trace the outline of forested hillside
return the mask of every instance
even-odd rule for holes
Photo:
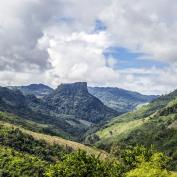
[[[142,145],[149,148],[149,147],[154,146],[154,148],[165,153],[167,155],[172,158],[170,165],[173,169],[177,170],[177,155],[176,149],[177,147],[177,90],[167,95],[162,96],[148,104],[149,105],[144,106],[137,110],[123,115],[115,118],[96,133],[98,141],[96,142],[97,146],[110,151],[116,146],[119,150],[123,149],[127,147],[133,147],[137,145]]]
[[[57,141],[57,137],[52,137],[46,139],[46,135],[32,132],[5,122],[0,121],[0,149],[1,147],[0,156],[0,176],[19,177],[32,177],[30,176],[39,177],[86,177],[97,176],[106,177],[125,177],[123,176],[131,177],[135,176],[139,177],[141,173],[152,176],[155,175],[166,177],[173,177],[177,176],[166,169],[170,169],[168,166],[169,159],[164,154],[151,149],[147,149],[143,147],[136,147],[132,149],[126,149],[118,156],[115,154],[106,154],[102,156],[103,152],[90,147],[87,147],[83,145],[77,146],[78,150],[75,149],[74,142],[69,142],[72,144],[65,144],[64,141]]]

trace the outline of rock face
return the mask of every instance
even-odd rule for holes
[[[111,117],[118,115],[118,113],[104,105],[100,100],[89,93],[87,87],[87,83],[85,82],[76,82],[78,83],[66,84],[61,84],[55,91],[44,98],[44,101],[47,106],[48,107],[53,111],[58,114],[72,115],[76,118],[74,119],[79,119],[86,120],[90,122],[96,123]]]

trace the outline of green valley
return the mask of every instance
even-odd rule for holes
[[[38,98],[33,95],[23,95],[19,90],[11,90],[4,88],[0,88],[0,144],[1,148],[0,157],[1,176],[20,176],[29,177],[33,176],[40,177],[93,177],[139,177],[141,173],[145,173],[145,177],[151,176],[174,177],[177,175],[170,171],[177,171],[176,141],[177,137],[176,121],[177,105],[177,92],[162,96],[143,106],[140,106],[136,109],[130,112],[118,116],[116,111],[106,106],[98,99],[89,93],[86,87],[86,83],[76,83],[74,84],[68,84],[59,86],[56,90],[50,91],[50,93],[42,98]]]
[[[133,147],[137,145],[142,145],[149,148],[152,146],[156,149],[163,152],[167,155],[172,158],[172,163],[171,161],[170,165],[172,169],[177,170],[176,160],[177,158],[177,150],[176,152],[177,144],[177,131],[176,127],[177,117],[177,99],[176,90],[168,95],[162,96],[148,104],[132,112],[117,117],[113,119],[107,124],[103,126],[100,130],[95,133],[98,137],[99,141],[96,142],[96,146],[104,149],[110,151],[115,147],[119,147],[119,150],[123,149],[127,147]]]

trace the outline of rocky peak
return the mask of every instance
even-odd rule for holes
[[[52,109],[55,113],[59,114],[72,115],[77,119],[83,119],[92,122],[98,122],[114,116],[117,115],[117,112],[107,107],[98,99],[89,93],[87,87],[87,83],[85,82],[76,82],[78,83],[64,84],[59,85],[57,89],[53,92],[44,98],[44,101],[46,105]]]
[[[78,82],[74,83],[70,83],[64,84],[59,85],[55,92],[59,92],[61,94],[66,94],[66,95],[70,94],[74,95],[72,94],[78,94],[76,95],[82,94],[80,95],[84,94],[88,94],[87,83],[85,82]]]

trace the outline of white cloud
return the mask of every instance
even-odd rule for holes
[[[112,0],[109,6],[105,7],[105,10],[100,14],[100,18],[106,23],[108,30],[112,36],[112,40],[114,44],[119,46],[128,48],[133,51],[141,52],[146,54],[152,58],[159,60],[163,60],[169,62],[177,62],[177,54],[176,50],[177,44],[177,22],[176,20],[177,16],[177,12],[175,7],[177,6],[177,1],[159,0],[152,1],[140,0]]]
[[[93,84],[98,84],[98,83],[102,84],[104,83],[111,82],[118,79],[118,75],[116,71],[115,71],[110,67],[106,65],[106,59],[103,54],[104,49],[106,49],[109,45],[109,41],[107,41],[107,36],[106,32],[102,32],[95,34],[89,34],[84,32],[64,33],[60,33],[60,30],[54,29],[56,30],[46,30],[44,37],[39,40],[39,47],[43,46],[46,47],[49,54],[49,60],[52,66],[52,68],[50,71],[53,75],[58,76],[57,84],[61,82],[86,81]]]
[[[177,1],[161,0],[130,0],[61,0],[16,0],[10,1],[0,0],[1,4],[0,9],[0,85],[25,84],[35,82],[41,82],[56,86],[62,82],[87,81],[92,85],[110,85],[122,87],[127,89],[140,91],[144,93],[163,93],[171,90],[177,87],[176,69],[177,63],[177,10],[176,12]],[[162,68],[132,68],[119,70],[115,68],[120,63],[113,58],[106,59],[103,54],[104,50],[111,46],[124,47],[134,52],[140,52],[145,54],[147,58],[164,61],[168,63],[170,67]],[[106,27],[106,31],[94,33],[95,23],[97,19],[102,20]]]

